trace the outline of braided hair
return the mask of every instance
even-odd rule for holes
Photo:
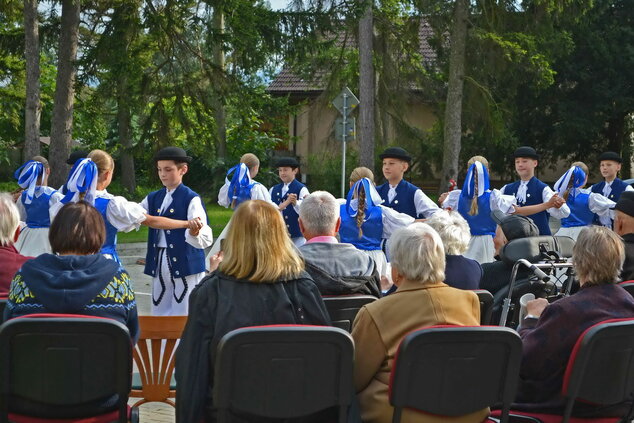
[[[474,190],[475,194],[472,200],[470,209],[468,214],[472,216],[477,215],[479,211],[478,204],[478,198],[477,194],[478,190],[478,178],[477,167],[475,167],[473,176],[474,180]],[[469,159],[467,165],[468,167],[476,162],[480,162],[483,166],[488,168],[488,161],[485,157],[481,156],[474,156]]]
[[[356,221],[359,232],[359,238],[363,237],[362,225],[364,221],[366,209],[366,198],[367,194],[361,185],[358,192],[359,197],[357,198],[358,202],[357,209]],[[368,179],[374,184],[374,176],[372,171],[366,167],[356,167],[351,173],[349,182],[353,185],[360,180],[364,178]]]

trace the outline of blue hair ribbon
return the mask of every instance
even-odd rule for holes
[[[20,186],[26,190],[26,197],[24,203],[26,204],[30,204],[34,198],[35,190],[38,185],[38,180],[44,173],[44,164],[41,162],[33,160],[29,160],[14,172],[14,176]]]

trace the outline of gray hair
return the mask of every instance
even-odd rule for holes
[[[312,234],[324,234],[333,231],[340,215],[340,207],[333,195],[325,191],[315,191],[304,198],[300,206],[299,216],[306,231]]]
[[[436,231],[427,224],[416,222],[408,226],[398,229],[393,233],[388,242],[388,249],[390,253],[391,265],[397,272],[409,280],[423,283],[433,283],[445,281],[445,255],[441,238]]]
[[[10,194],[6,193],[0,193],[0,246],[8,246],[13,244],[14,236],[16,229],[18,228],[20,219],[19,212]]]
[[[444,245],[445,254],[452,255],[462,255],[467,249],[471,238],[470,229],[466,220],[456,211],[450,211],[442,210],[435,213],[431,218],[426,221],[433,229],[437,231]]]
[[[580,282],[589,286],[614,283],[619,280],[625,258],[624,245],[622,239],[610,229],[602,226],[590,226],[581,231],[573,248],[573,261],[576,273]]]

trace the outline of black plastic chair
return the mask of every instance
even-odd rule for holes
[[[129,416],[127,402],[131,385],[132,363],[132,347],[128,329],[122,324],[111,319],[63,315],[32,315],[7,321],[0,328],[0,422],[5,423],[9,421],[18,423],[36,421],[40,419],[68,419],[73,422],[91,418],[90,422],[125,423],[138,421],[138,410],[133,409]]]
[[[213,390],[214,404],[218,409],[218,423],[231,422],[231,416],[235,413],[274,419],[288,419],[311,415],[338,406],[338,422],[347,422],[347,409],[351,404],[354,390],[352,380],[354,346],[351,336],[339,328],[315,326],[298,326],[272,325],[274,326],[251,327],[234,330],[223,337],[217,347],[214,368],[215,374]]]
[[[591,404],[597,407],[604,406],[612,406],[631,401],[634,394],[634,319],[616,319],[599,323],[586,330],[578,339],[571,353],[563,380],[562,395],[566,400],[563,415],[557,415],[511,410],[511,422],[590,422],[598,420],[605,422],[631,421],[634,416],[618,416],[608,415],[603,417],[581,418],[571,417],[575,405],[578,401],[585,405]],[[624,409],[630,409],[628,404]]]
[[[519,372],[522,345],[518,334],[509,328],[496,327],[434,326],[415,331],[406,336],[400,344],[392,371],[390,391],[390,403],[394,406],[393,423],[401,422],[403,408],[412,408],[420,412],[442,416],[462,416],[496,405],[502,406],[502,422],[508,421],[508,412],[515,395]]]
[[[490,325],[492,316],[493,308],[493,295],[489,291],[482,289],[472,290],[478,297],[480,304],[480,325]]]
[[[323,300],[331,319],[332,325],[347,331],[347,332],[351,332],[352,325],[357,314],[361,307],[376,300],[376,297],[367,295],[345,295],[343,296],[327,296],[323,297]]]

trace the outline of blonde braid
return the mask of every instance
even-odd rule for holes
[[[574,178],[572,175],[571,177],[566,190],[563,194],[562,197],[566,202],[568,200],[570,193],[570,192],[574,185]]]
[[[364,223],[366,204],[366,195],[365,190],[362,185],[359,187],[359,191],[358,202],[356,220],[359,231],[359,238],[362,238],[363,234],[362,228],[362,224]]]
[[[474,179],[474,197],[473,197],[470,210],[468,214],[472,216],[477,215],[478,213],[478,178],[477,167],[474,167],[473,177]]]

